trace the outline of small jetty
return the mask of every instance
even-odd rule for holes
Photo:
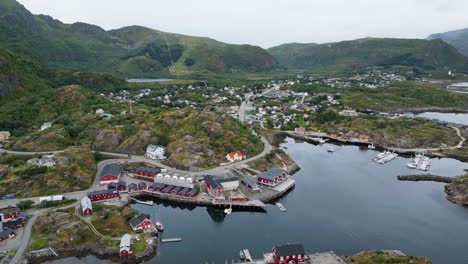
[[[450,183],[454,181],[454,179],[453,177],[449,177],[439,176],[428,174],[424,174],[426,175],[401,175],[396,178],[401,181],[430,181],[437,182]]]
[[[286,212],[286,208],[280,203],[278,201],[275,205],[283,212]]]
[[[162,244],[163,243],[167,243],[180,242],[182,241],[182,238],[169,238],[165,239],[161,239]]]
[[[386,151],[379,153],[373,160],[379,164],[384,164],[389,162],[393,160],[398,157],[398,154],[394,152]]]
[[[407,167],[411,169],[416,169],[424,171],[428,171],[431,164],[431,162],[430,158],[425,156],[422,154],[417,154],[412,160],[412,162],[408,163],[407,162]]]
[[[137,199],[133,197],[130,197],[130,199],[138,203],[148,205],[152,205],[155,203],[152,201],[142,201]]]

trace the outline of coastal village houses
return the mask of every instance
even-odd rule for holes
[[[119,253],[120,257],[127,257],[132,255],[131,248],[130,250],[131,242],[131,236],[128,234],[124,234],[121,239]]]
[[[239,151],[236,151],[228,153],[226,157],[228,161],[232,162],[239,161],[240,161],[246,158],[246,156]]]
[[[302,135],[306,134],[305,133],[305,128],[303,127],[299,127],[295,128],[295,133]]]
[[[146,150],[146,156],[151,159],[158,160],[165,160],[166,158],[164,155],[166,150],[165,147],[158,145],[148,145],[147,149]]]
[[[140,213],[140,214],[130,220],[130,225],[134,231],[139,230],[147,229],[151,227],[152,225],[151,219],[149,214]]]
[[[84,216],[91,215],[93,212],[92,204],[91,200],[88,196],[84,196],[81,201],[81,205],[82,215]]]

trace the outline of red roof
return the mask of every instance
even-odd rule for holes
[[[109,175],[105,175],[101,176],[99,180],[102,181],[106,181],[117,180],[118,178],[118,176],[107,174]]]
[[[238,157],[243,157],[244,155],[239,151],[235,151],[233,152],[232,152],[228,154],[231,159],[234,159],[235,155],[237,154]]]

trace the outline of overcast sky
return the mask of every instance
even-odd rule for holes
[[[199,36],[205,36],[230,43],[259,45],[263,47],[269,47],[288,42],[321,43],[368,37],[424,38],[433,33],[468,27],[468,0],[163,0],[18,0],[34,14],[47,14],[66,23],[83,22],[99,25],[105,29],[112,29],[132,25],[140,25],[168,32]]]

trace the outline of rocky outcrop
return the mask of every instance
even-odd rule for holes
[[[402,252],[398,250],[373,250],[369,251],[363,251],[356,254],[347,258],[346,262],[350,264],[359,263],[389,263],[410,264],[416,263],[419,264],[432,264],[431,260],[427,257],[423,257],[407,256]]]
[[[93,150],[97,151],[110,152],[114,151],[120,144],[122,140],[122,135],[117,131],[115,130],[105,129],[100,131],[97,135],[95,140],[92,146]]]
[[[10,74],[3,76],[0,73],[0,97],[3,96],[9,95],[16,91],[19,81],[18,77],[14,74]],[[2,63],[0,60],[0,70],[2,66]]]
[[[445,188],[445,192],[447,195],[447,199],[452,202],[454,203],[463,205],[468,206],[468,175],[465,176],[459,177],[458,177],[452,182],[446,185]]]

